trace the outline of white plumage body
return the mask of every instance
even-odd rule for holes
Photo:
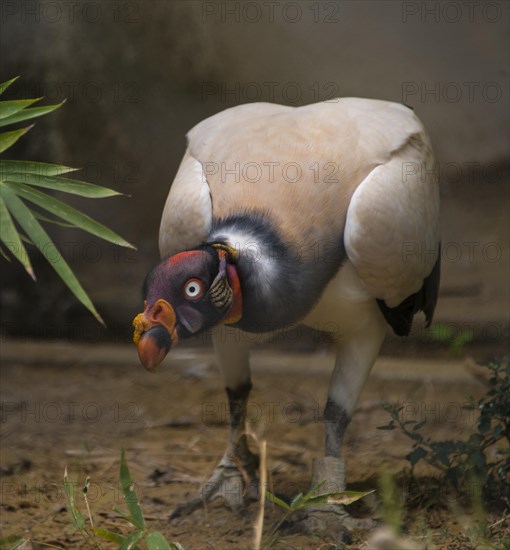
[[[343,436],[390,324],[396,334],[408,334],[414,313],[423,310],[429,323],[433,315],[439,282],[439,195],[432,149],[424,127],[411,110],[403,105],[377,100],[346,98],[297,108],[261,103],[233,107],[201,122],[188,133],[188,147],[169,194],[162,217],[159,243],[162,257],[173,256],[161,265],[168,278],[154,298],[166,293],[178,304],[176,321],[182,311],[196,321],[198,314],[188,305],[182,306],[179,293],[169,294],[176,285],[172,271],[165,271],[183,251],[206,247],[230,251],[230,271],[235,271],[242,298],[242,314],[232,306],[237,316],[216,318],[208,327],[224,320],[235,325],[233,331],[213,330],[216,357],[227,392],[232,417],[228,449],[207,485],[209,489],[175,513],[193,509],[218,495],[225,497],[233,479],[241,480],[238,463],[254,477],[256,462],[248,447],[244,430],[247,401],[251,386],[249,351],[252,339],[243,337],[243,331],[272,332],[290,324],[301,323],[333,334],[337,354],[324,412],[326,457],[314,462],[312,479],[335,483],[336,493],[346,487],[340,458]],[[340,511],[333,506],[324,512],[338,531]],[[196,276],[181,266],[175,272],[187,278]]]

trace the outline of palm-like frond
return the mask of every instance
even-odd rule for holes
[[[78,169],[66,166],[39,162],[8,160],[0,159],[0,166],[0,239],[3,245],[0,249],[0,255],[9,260],[9,254],[21,263],[29,275],[35,280],[35,275],[24,242],[36,246],[75,296],[99,321],[103,322],[100,316],[88,295],[61,254],[55,255],[55,245],[40,222],[78,228],[120,246],[132,248],[136,248],[110,229],[62,201],[43,191],[45,189],[62,192],[88,198],[103,198],[122,194],[111,189],[63,176]],[[31,107],[42,98],[35,99],[0,101],[0,127],[30,120],[48,113],[60,107],[63,103],[40,107]],[[18,129],[0,132],[0,153],[8,149],[33,126],[29,126]],[[15,78],[0,84],[0,95],[17,79]],[[33,210],[29,204],[34,204],[47,212],[49,217]]]

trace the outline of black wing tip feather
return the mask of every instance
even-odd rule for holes
[[[422,287],[419,291],[403,300],[398,306],[391,308],[386,305],[384,300],[378,299],[376,301],[385,319],[392,328],[395,334],[399,336],[408,336],[410,332],[414,315],[419,311],[423,311],[425,314],[427,328],[431,324],[436,306],[439,288],[440,278],[441,253],[439,247],[439,256],[430,274],[424,280]]]
[[[385,319],[392,328],[393,332],[398,336],[408,336],[410,332],[414,315],[418,311],[415,307],[415,302],[419,292],[408,297],[397,306],[392,308],[386,305],[383,300],[377,299],[377,303]]]

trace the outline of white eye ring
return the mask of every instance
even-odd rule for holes
[[[202,297],[204,293],[204,287],[202,282],[198,279],[191,279],[185,283],[184,289],[185,297],[191,300],[196,300]]]

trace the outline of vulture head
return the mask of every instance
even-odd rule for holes
[[[242,306],[241,288],[235,265],[236,251],[225,245],[217,244],[203,246],[197,249],[181,252],[164,260],[150,272],[145,281],[143,290],[144,298],[144,311],[136,316],[133,322],[135,328],[133,340],[137,346],[140,359],[145,368],[150,371],[160,364],[171,348],[175,346],[179,340],[198,334],[220,323],[235,323],[240,319]]]

